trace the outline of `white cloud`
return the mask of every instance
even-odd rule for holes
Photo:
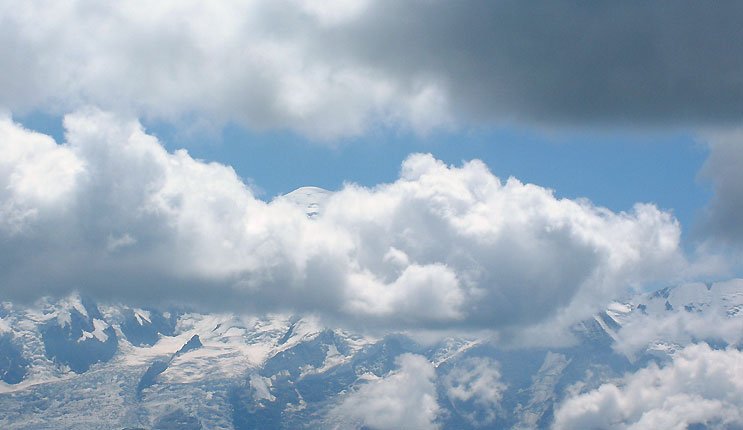
[[[194,1],[162,1],[155,7],[138,2],[111,2],[91,4],[83,0],[61,3],[36,0],[21,4],[0,6],[0,53],[5,71],[0,79],[0,107],[16,112],[40,108],[65,113],[90,104],[109,110],[174,121],[192,116],[218,127],[232,120],[256,128],[289,128],[316,138],[330,138],[363,133],[371,122],[398,123],[424,132],[445,122],[448,108],[442,90],[430,80],[413,78],[413,86],[353,59],[326,55],[318,37],[359,17],[369,2],[362,0],[323,2],[308,0],[229,2],[217,4]]]
[[[330,411],[328,419],[333,428],[344,429],[372,428],[381,430],[418,429],[422,430],[439,428],[435,421],[439,412],[434,381],[435,377],[435,368],[422,355],[404,354],[395,359],[399,368],[382,378],[368,382],[343,397],[339,404]]]
[[[453,167],[420,153],[404,160],[399,180],[369,189],[350,184],[339,192],[323,194],[320,212],[308,218],[306,206],[283,197],[267,203],[258,199],[229,166],[192,159],[184,149],[169,154],[154,137],[145,133],[138,122],[91,109],[65,117],[67,143],[58,145],[45,136],[25,130],[8,119],[1,122],[3,153],[14,154],[0,162],[0,182],[7,185],[1,192],[0,208],[21,215],[3,218],[2,288],[8,295],[33,297],[77,289],[94,296],[140,300],[179,300],[271,310],[311,311],[358,323],[412,328],[464,326],[491,329],[519,329],[549,325],[556,331],[592,314],[629,286],[672,274],[682,261],[678,248],[680,228],[672,217],[651,205],[638,205],[629,213],[615,213],[582,200],[555,199],[552,191],[511,178],[504,183],[477,160]]]
[[[743,345],[743,316],[731,317],[715,310],[696,313],[687,312],[683,310],[662,315],[638,315],[620,329],[616,343],[613,347],[616,351],[622,353],[631,358],[635,357],[649,348],[676,348],[680,345],[687,345],[698,340],[721,342],[730,345]]]
[[[69,196],[76,184],[83,169],[83,162],[75,156],[69,148],[56,145],[53,139],[49,136],[23,129],[6,118],[0,120],[0,151],[3,155],[0,159],[0,216],[0,229],[12,233],[21,229],[27,220],[37,217],[40,210],[60,210],[59,205]]]
[[[688,346],[674,355],[672,363],[660,368],[653,364],[615,383],[607,383],[595,390],[568,398],[556,409],[554,429],[627,429],[632,430],[651,429],[685,429],[694,424],[703,424],[713,428],[724,428],[728,425],[739,426],[743,424],[743,352],[734,349],[722,350],[713,350],[706,343]]]
[[[459,362],[443,377],[442,382],[446,393],[449,398],[473,425],[480,426],[486,426],[494,421],[500,408],[500,403],[507,385],[501,381],[501,375],[498,369],[498,363],[488,358],[470,357]],[[465,403],[467,407],[459,407]]]
[[[649,350],[656,353],[666,351],[671,352],[685,345],[700,341],[705,341],[711,344],[722,344],[743,347],[743,280],[735,279],[724,282],[710,283],[706,285],[699,283],[685,284],[666,290],[664,294],[650,293],[637,297],[634,311],[627,313],[621,312],[618,316],[621,327],[616,333],[614,349],[632,359]]]

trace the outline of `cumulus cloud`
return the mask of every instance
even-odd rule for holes
[[[329,414],[329,419],[335,429],[359,429],[372,428],[381,430],[414,429],[426,430],[439,428],[435,420],[440,411],[438,405],[435,384],[435,370],[432,364],[423,356],[412,354],[403,354],[396,359],[398,369],[380,379],[372,380],[362,385],[356,390],[346,395]]]
[[[674,355],[672,362],[662,368],[653,364],[614,383],[603,384],[598,389],[570,397],[556,408],[554,429],[623,429],[636,430],[653,428],[676,429],[685,429],[695,425],[703,425],[707,428],[737,428],[743,424],[743,353],[735,349],[713,350],[706,344],[689,345]]]
[[[59,4],[42,0],[0,7],[0,51],[6,71],[0,79],[0,107],[17,111],[41,108],[62,113],[87,105],[170,121],[193,117],[218,127],[231,120],[256,128],[289,128],[319,138],[360,134],[372,122],[404,124],[422,132],[447,122],[446,94],[433,82],[420,78],[412,85],[344,55],[328,55],[328,46],[317,37],[328,38],[327,32],[358,18],[368,7],[366,0],[319,2],[311,0],[232,2],[217,4],[192,1],[165,1],[152,8],[139,2],[114,2],[92,5],[83,0]]]
[[[0,208],[0,228],[10,233],[18,232],[23,228],[25,220],[38,216],[38,211],[44,208],[54,209],[72,192],[78,175],[83,169],[82,161],[74,155],[68,147],[57,146],[53,138],[42,134],[29,132],[18,127],[6,117],[0,123],[0,133],[2,137],[0,144],[3,156],[0,160],[0,197],[2,201]]]
[[[365,0],[339,1],[294,0],[211,3],[167,0],[154,7],[136,1],[93,3],[82,0],[61,3],[40,0],[0,5],[0,55],[3,59],[3,73],[0,79],[0,107],[16,111],[39,108],[66,113],[85,104],[168,120],[194,118],[219,124],[234,120],[250,127],[290,128],[315,137],[336,137],[361,133],[371,125],[403,125],[423,133],[459,120],[508,120],[550,123],[600,124],[627,121],[646,124],[735,123],[743,115],[743,85],[737,77],[743,61],[743,31],[738,24],[743,17],[743,7],[733,2],[705,5],[690,1],[676,2],[673,8],[645,1],[570,3],[469,0],[460,2]]]
[[[350,184],[335,193],[322,193],[322,207],[310,217],[305,207],[284,196],[265,203],[228,166],[192,159],[184,149],[169,153],[135,121],[89,109],[64,119],[67,143],[57,145],[48,137],[25,129],[6,118],[0,122],[0,151],[10,155],[0,160],[0,204],[3,214],[0,225],[1,288],[4,296],[33,298],[46,294],[63,294],[75,289],[91,296],[143,302],[175,300],[265,311],[315,312],[348,322],[399,327],[473,327],[489,329],[517,329],[540,326],[565,327],[592,314],[630,286],[666,276],[684,262],[678,250],[680,229],[673,217],[651,205],[638,204],[629,212],[615,213],[582,200],[557,199],[550,190],[511,178],[503,182],[478,160],[450,167],[426,154],[413,154],[403,162],[398,181],[369,188]]]

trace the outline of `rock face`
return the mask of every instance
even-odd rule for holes
[[[203,346],[197,333],[191,337],[191,339],[185,344],[176,352],[175,356],[179,356],[187,353],[191,351],[202,347]]]
[[[73,372],[82,373],[88,370],[93,363],[109,361],[116,353],[118,342],[115,331],[103,317],[95,304],[89,301],[80,301],[76,306],[65,310],[66,314],[55,320],[50,320],[41,327],[41,336],[45,349],[47,357],[60,364],[68,366]]]
[[[197,418],[190,416],[184,411],[181,409],[176,409],[176,410],[157,419],[154,428],[156,430],[201,430],[202,426]]]
[[[367,423],[368,416],[348,408],[374,407],[381,394],[405,393],[396,401],[405,402],[405,396],[422,395],[435,406],[429,412],[432,424],[442,429],[538,429],[550,427],[556,407],[575,386],[590,388],[654,362],[663,364],[677,346],[672,333],[657,332],[643,345],[628,344],[623,330],[651,319],[685,315],[703,319],[715,314],[720,321],[743,325],[743,280],[725,284],[680,286],[637,296],[622,302],[573,327],[574,345],[561,348],[506,348],[480,338],[450,337],[423,345],[402,334],[391,334],[381,338],[325,327],[313,319],[294,316],[244,317],[226,314],[214,315],[99,304],[76,296],[26,307],[5,303],[0,310],[0,429],[50,428],[89,429],[105,427],[139,429],[256,429],[395,428],[393,424]],[[728,338],[703,339],[715,348],[725,348],[737,338]],[[422,399],[412,398],[412,404],[422,404]],[[392,411],[396,405],[383,405]]]
[[[0,380],[10,384],[16,384],[22,381],[26,374],[29,362],[22,354],[22,347],[13,338],[10,334],[4,334],[0,336]]]
[[[158,360],[152,363],[152,364],[143,375],[137,387],[137,393],[140,397],[143,390],[152,386],[156,383],[158,375],[166,371],[171,361],[175,358],[188,352],[202,347],[200,340],[198,335],[192,335],[194,336],[166,361]]]
[[[175,327],[177,320],[177,314],[163,313],[154,309],[124,309],[122,312],[124,318],[120,325],[121,331],[129,342],[136,346],[152,346],[159,340],[160,335],[173,336],[175,332]]]

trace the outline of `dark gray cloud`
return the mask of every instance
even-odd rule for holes
[[[700,172],[700,180],[711,180],[715,190],[715,194],[702,216],[701,222],[698,226],[698,232],[701,236],[726,245],[743,246],[743,134],[739,131],[730,131],[709,135],[710,156]]]
[[[421,75],[442,80],[450,94],[454,112],[463,117],[471,115],[484,120],[507,118],[526,121],[565,122],[578,125],[628,122],[650,125],[665,123],[733,122],[743,118],[743,6],[738,2],[571,1],[567,2],[541,1],[536,2],[473,0],[451,2],[433,1],[377,1],[356,21],[332,30],[333,36],[322,41],[329,44],[329,55],[347,56],[404,80]]]

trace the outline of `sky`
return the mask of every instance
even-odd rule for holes
[[[181,302],[228,309],[238,303],[255,312],[315,312],[341,324],[402,328],[495,330],[506,334],[537,333],[535,342],[561,338],[557,332],[630,292],[697,280],[722,280],[741,276],[743,242],[740,123],[743,112],[741,5],[728,1],[710,8],[697,3],[595,2],[440,1],[302,0],[227,2],[164,1],[146,8],[137,2],[97,3],[81,0],[60,4],[38,0],[0,6],[0,53],[4,71],[0,79],[0,259],[2,294],[21,301],[78,291],[99,298],[144,303]],[[311,219],[286,194],[304,185],[325,188],[320,215]]]

